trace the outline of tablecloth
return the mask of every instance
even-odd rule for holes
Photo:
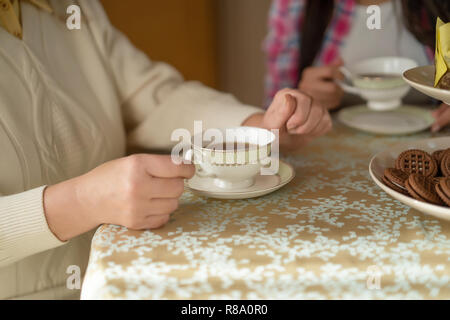
[[[161,229],[150,231],[133,231],[116,225],[102,225],[93,238],[90,259],[82,290],[82,299],[450,299],[450,222],[425,215],[396,201],[376,186],[369,176],[368,167],[371,156],[398,142],[431,137],[429,131],[414,135],[393,137],[360,133],[337,123],[333,132],[299,151],[283,158],[295,168],[296,176],[292,182],[278,191],[259,198],[243,200],[218,200],[199,197],[187,190],[181,198],[180,207],[173,215],[169,223]],[[450,135],[448,130],[440,135]]]

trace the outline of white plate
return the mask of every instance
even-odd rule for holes
[[[431,97],[444,102],[447,104],[450,104],[450,90],[440,89],[434,87],[435,73],[435,66],[423,66],[421,67],[417,67],[404,72],[403,77],[406,82],[414,88],[419,91]]]
[[[244,199],[257,197],[265,195],[275,191],[287,184],[294,178],[295,172],[292,166],[281,160],[280,159],[278,175],[267,176],[258,175],[253,186],[244,189],[231,191],[221,189],[214,185],[212,178],[204,178],[196,176],[186,182],[187,187],[195,194],[206,197],[222,199]]]
[[[422,131],[430,127],[434,121],[430,111],[424,108],[409,106],[403,106],[397,109],[386,111],[375,111],[371,110],[364,105],[357,106],[345,108],[340,111],[338,115],[339,121],[352,128],[367,132],[376,134],[393,135],[409,134]]]
[[[398,200],[406,205],[419,211],[446,220],[450,220],[450,208],[431,204],[416,200],[408,196],[406,196],[386,186],[381,180],[384,174],[384,168],[395,167],[395,161],[399,154],[404,151],[410,149],[420,149],[426,151],[430,154],[436,150],[445,149],[450,147],[450,137],[443,137],[439,138],[434,138],[402,143],[397,145],[377,154],[372,159],[369,166],[370,175],[377,185],[392,197]]]

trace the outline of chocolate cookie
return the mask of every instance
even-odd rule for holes
[[[448,205],[446,206],[450,206],[450,177],[445,177],[447,178],[442,178],[439,183],[435,185],[435,188],[437,193],[444,203]]]
[[[433,152],[432,154],[433,160],[434,158],[437,164],[438,170],[436,177],[437,176],[442,176],[441,170],[440,167],[443,155],[445,154],[446,149],[441,149],[443,150],[438,150]]]
[[[412,197],[423,202],[427,202],[438,205],[443,205],[443,203],[436,191],[435,184],[432,178],[426,177],[420,174],[414,173],[409,176],[409,177],[405,184],[406,188]]]
[[[450,72],[447,72],[439,81],[437,87],[441,89],[443,89],[450,90]]]
[[[440,164],[445,151],[447,150],[444,149],[442,150],[438,150],[433,152],[432,155],[432,156],[436,161],[439,167]]]
[[[448,177],[450,176],[450,149],[447,149],[443,154],[440,166],[441,174],[442,172],[443,176]]]
[[[410,174],[415,173],[419,173],[427,177],[435,177],[438,171],[438,167],[436,162],[431,155],[424,151],[415,149],[402,152],[398,157],[396,161],[396,169],[402,170],[406,173]]]
[[[409,195],[407,190],[405,186],[405,182],[408,178],[408,174],[400,170],[393,168],[388,168],[384,170],[384,175],[382,179],[385,184],[392,189],[400,193],[407,195]]]

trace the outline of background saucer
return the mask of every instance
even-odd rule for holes
[[[186,186],[194,193],[201,196],[220,199],[244,199],[257,197],[265,195],[275,191],[287,184],[294,178],[295,172],[292,166],[281,160],[280,159],[278,175],[267,176],[257,175],[254,186],[239,190],[224,190],[219,188],[213,184],[213,178],[204,178],[196,176],[186,182]]]
[[[370,110],[366,105],[360,105],[358,106],[345,108],[340,111],[338,115],[339,121],[352,128],[371,133],[387,135],[396,135],[416,133],[424,130],[430,127],[434,121],[430,110],[424,108],[406,105],[396,109],[388,111],[378,111]]]

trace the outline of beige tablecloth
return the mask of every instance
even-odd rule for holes
[[[266,196],[250,200],[226,201],[202,198],[186,191],[182,198],[180,208],[166,226],[159,230],[139,232],[112,225],[105,225],[99,228],[93,239],[90,260],[82,290],[82,299],[337,299],[345,298],[370,299],[398,298],[403,299],[450,299],[450,223],[420,213],[393,199],[376,186],[369,176],[368,166],[371,156],[391,145],[401,141],[430,137],[429,133],[403,137],[385,137],[359,133],[338,124],[333,133],[318,140],[298,153],[284,159],[295,167],[297,177],[281,190]]]

